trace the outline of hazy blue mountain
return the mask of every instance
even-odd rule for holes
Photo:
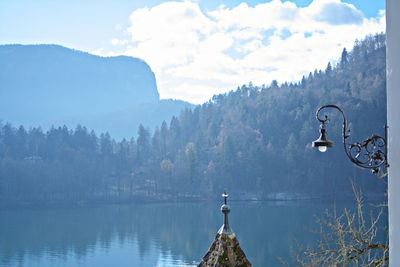
[[[181,109],[191,105],[182,101],[177,102],[172,100],[160,101],[154,74],[151,69],[143,60],[126,56],[110,57],[101,57],[55,45],[1,45],[0,50],[0,116],[2,120],[27,126],[41,126],[45,128],[66,124],[72,128],[79,123],[99,131],[108,131],[116,138],[133,136],[140,122],[149,127],[159,124],[163,119],[168,119],[173,115],[178,114]]]

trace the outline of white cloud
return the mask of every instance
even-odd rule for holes
[[[166,2],[151,8],[136,9],[129,17],[130,26],[127,30],[130,40],[112,39],[111,44],[126,47],[125,54],[144,59],[152,68],[156,75],[161,97],[182,99],[197,103],[207,101],[214,94],[234,89],[238,86],[251,81],[255,84],[270,83],[273,78],[280,82],[298,80],[304,75],[317,68],[325,68],[327,62],[338,58],[344,46],[351,49],[355,39],[362,39],[365,35],[385,31],[385,13],[380,12],[377,18],[368,19],[352,5],[338,0],[315,0],[307,7],[298,7],[290,1],[273,0],[253,7],[244,3],[232,8],[221,6],[214,10],[206,11],[201,10],[197,2]]]
[[[361,24],[363,20],[363,16],[362,12],[356,9],[353,4],[342,3],[340,0],[332,1],[325,3],[321,2],[324,0],[317,0],[312,3],[308,9],[310,11],[309,13],[315,20],[328,23],[333,25],[350,24]]]
[[[127,45],[130,42],[127,40],[123,40],[116,38],[112,38],[114,39],[111,39],[110,43],[115,46]]]
[[[98,56],[104,57],[108,57],[117,56],[118,54],[112,51],[107,50],[102,47],[100,48],[99,48],[95,50],[90,51],[90,53],[91,53]]]

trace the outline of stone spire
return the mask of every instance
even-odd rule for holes
[[[251,264],[246,257],[240,246],[235,234],[231,229],[229,225],[228,216],[230,209],[227,203],[228,194],[225,192],[221,195],[224,199],[224,203],[221,207],[221,210],[224,216],[223,224],[219,231],[218,231],[214,241],[200,263],[199,263],[198,267],[251,267]]]

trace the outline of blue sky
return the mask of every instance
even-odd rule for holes
[[[364,0],[342,1],[338,0],[256,1],[218,1],[206,0],[175,2],[170,2],[155,0],[142,1],[122,0],[115,1],[107,0],[67,0],[1,0],[0,5],[0,44],[15,43],[54,43],[105,56],[124,54],[145,59],[156,73],[160,93],[163,98],[177,98],[199,103],[208,100],[214,93],[220,93],[233,89],[238,85],[252,81],[256,84],[269,83],[273,78],[281,82],[295,80],[316,68],[323,68],[328,61],[336,59],[344,46],[351,47],[355,39],[376,32],[384,30],[384,0]],[[306,55],[315,59],[292,66]]]

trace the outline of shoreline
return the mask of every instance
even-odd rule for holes
[[[119,205],[142,204],[154,204],[205,203],[219,202],[219,198],[217,197],[208,198],[196,196],[189,197],[187,196],[173,196],[145,197],[131,196],[133,197],[107,198],[91,198],[75,200],[49,200],[5,200],[0,198],[0,210],[35,208],[64,208],[87,207],[93,207],[105,205]],[[331,201],[346,202],[354,202],[354,195],[348,194],[337,194],[335,195],[331,195],[309,196],[303,195],[300,197],[285,197],[287,198],[277,197],[273,198],[269,197],[260,197],[256,198],[252,197],[233,197],[229,200],[232,202],[296,202],[312,202],[316,201],[321,202]],[[364,203],[376,202],[387,203],[387,196],[380,194],[368,194],[363,195]]]

